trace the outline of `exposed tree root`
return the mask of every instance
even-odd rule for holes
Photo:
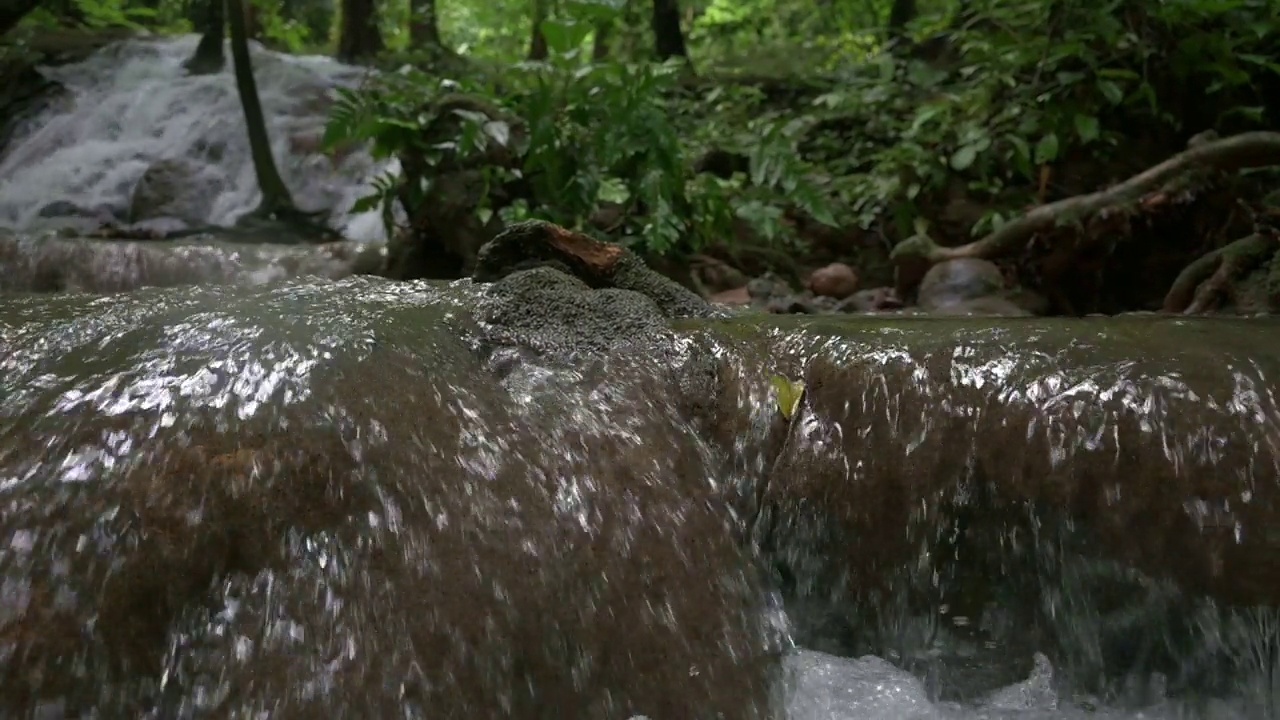
[[[929,264],[960,258],[989,259],[1011,254],[1035,234],[1076,219],[1085,219],[1112,208],[1133,204],[1160,190],[1173,180],[1193,170],[1206,169],[1228,172],[1280,164],[1280,132],[1251,132],[1199,144],[1110,188],[1037,207],[979,240],[957,247],[942,247],[922,233],[899,244],[890,255],[897,266]]]
[[[1174,281],[1164,300],[1162,310],[1169,313],[1198,314],[1216,309],[1224,296],[1228,295],[1236,282],[1280,251],[1280,235],[1269,229],[1261,229],[1255,233],[1207,253],[1189,264]]]

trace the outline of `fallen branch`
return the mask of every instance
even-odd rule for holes
[[[1272,232],[1260,231],[1202,255],[1183,269],[1173,283],[1163,302],[1162,309],[1166,313],[1200,314],[1214,309],[1223,295],[1227,293],[1233,283],[1253,270],[1280,250],[1280,237]]]
[[[933,264],[951,259],[964,258],[989,259],[1009,254],[1019,245],[1037,233],[1052,228],[1066,218],[1086,218],[1112,207],[1133,203],[1191,170],[1204,168],[1227,172],[1280,164],[1280,132],[1251,132],[1197,145],[1108,189],[1039,206],[979,240],[957,247],[942,247],[922,233],[896,245],[890,257],[898,265],[923,262]]]

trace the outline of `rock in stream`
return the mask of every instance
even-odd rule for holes
[[[1083,679],[1177,670],[1175,690],[1219,692],[1206,678],[1252,678],[1246,642],[1269,642],[1263,624],[1233,641],[1232,617],[1277,606],[1280,580],[1276,485],[1280,472],[1280,414],[1273,392],[1280,356],[1270,321],[807,318],[727,318],[680,288],[662,284],[618,249],[537,224],[515,227],[478,262],[477,279],[446,284],[353,278],[242,287],[155,288],[111,295],[8,296],[0,314],[0,716],[43,712],[111,717],[237,717],[698,718],[778,717],[783,648],[766,620],[768,590],[781,590],[799,643],[851,657],[869,651],[921,672],[941,697],[975,696],[1030,675],[1035,651]],[[796,413],[784,418],[770,387],[774,374],[806,383]],[[966,668],[994,653],[990,677],[965,679]],[[984,651],[951,663],[965,642]]]

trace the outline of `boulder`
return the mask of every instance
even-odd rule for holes
[[[226,188],[226,178],[214,168],[184,159],[173,158],[160,160],[150,165],[136,184],[131,197],[129,211],[129,223],[135,223],[162,218],[173,218],[192,226],[206,225],[216,199]]]
[[[598,240],[587,235],[541,221],[529,221],[510,226],[480,249],[472,276],[476,282],[499,283],[494,292],[503,293],[507,287],[516,288],[518,293],[528,286],[540,284],[537,278],[551,278],[550,273],[539,273],[531,283],[527,276],[513,277],[519,271],[535,268],[549,268],[577,279],[576,288],[623,291],[607,295],[635,306],[639,297],[645,298],[653,309],[639,312],[659,318],[714,317],[721,314],[697,294],[651,269],[635,254],[619,245]],[[560,282],[559,287],[568,291],[571,286]],[[551,306],[545,306],[545,311],[555,311]],[[500,282],[511,277],[511,283]],[[541,306],[531,312],[542,312]]]
[[[809,290],[815,295],[842,300],[851,296],[858,290],[859,279],[857,273],[849,266],[843,263],[833,263],[813,271],[809,277],[807,285]]]
[[[494,376],[474,351],[476,287],[347,283],[229,291],[205,287],[98,298],[71,296],[14,300],[6,309],[0,387],[0,477],[8,479],[1,516],[0,624],[0,715],[27,718],[38,708],[121,717],[230,711],[283,718],[420,716],[470,718],[769,718],[780,664],[763,626],[764,589],[733,529],[702,442],[673,408],[683,390],[641,353],[586,356],[571,370]],[[635,290],[605,289],[598,293],[640,297]]]
[[[971,258],[960,258],[941,262],[934,265],[925,273],[917,292],[917,304],[924,310],[938,310],[950,305],[999,294],[1004,291],[1004,279],[998,267],[989,261]]]

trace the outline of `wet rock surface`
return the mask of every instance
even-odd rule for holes
[[[7,297],[0,319],[0,529],[0,713],[24,714],[37,706],[129,716],[324,715],[430,717],[770,717],[776,711],[780,644],[767,620],[768,590],[780,590],[800,645],[850,658],[873,652],[921,675],[910,695],[981,700],[1050,660],[1068,679],[1090,687],[1161,672],[1174,691],[1217,692],[1270,671],[1251,659],[1266,614],[1280,605],[1280,535],[1275,534],[1280,421],[1273,385],[1280,368],[1274,323],[1133,318],[1073,321],[861,317],[728,317],[612,245],[537,222],[515,227],[481,252],[475,278],[446,285],[359,279],[141,291],[113,296]],[[796,413],[780,413],[774,376],[805,382]],[[875,666],[856,666],[868,681],[887,675]]]
[[[1203,617],[1190,609],[1280,605],[1280,536],[1274,531],[1280,470],[1279,411],[1270,384],[1280,370],[1280,347],[1261,348],[1253,339],[1271,325],[1130,318],[1125,320],[1064,322],[1022,320],[996,327],[977,321],[809,321],[803,333],[780,336],[764,349],[806,382],[805,400],[765,481],[755,538],[778,573],[799,623],[801,643],[833,645],[846,653],[928,650],[928,634],[907,643],[901,629],[913,613],[978,629],[1001,605],[1020,629],[1005,641],[1056,645],[1067,665],[1083,673],[1121,676],[1139,666],[1176,674],[1183,683],[1208,667],[1186,668]]]
[[[760,612],[763,590],[733,532],[716,480],[706,472],[704,445],[671,407],[680,391],[645,361],[603,356],[553,375],[525,365],[498,384],[467,345],[473,293],[350,281],[255,291],[150,291],[108,299],[65,296],[12,302],[4,314],[0,422],[0,537],[7,539],[0,556],[3,711],[24,716],[40,703],[116,716],[215,717],[269,712],[278,718],[343,717],[765,717],[776,660],[765,642]]]
[[[1004,279],[998,267],[989,261],[969,258],[963,258],[937,263],[926,272],[917,292],[917,303],[924,310],[945,310],[953,306],[990,298],[1001,295],[1004,289]]]
[[[359,243],[341,242],[307,246],[279,246],[202,242],[138,242],[20,237],[0,232],[0,292],[78,292],[105,293],[124,292],[140,288],[203,284],[257,285],[293,277],[312,275],[336,279],[355,274],[367,274],[378,267],[380,248]]]
[[[217,198],[226,188],[227,181],[215,168],[179,158],[158,160],[148,167],[135,186],[130,201],[128,220],[134,224],[160,218],[173,218],[194,227],[205,224]]]
[[[688,317],[714,317],[721,314],[696,294],[646,266],[642,260],[621,246],[606,242],[541,221],[531,221],[510,226],[480,250],[472,278],[478,282],[497,282],[520,270],[548,267],[577,278],[593,289],[612,289],[641,295],[649,299],[665,318]]]

